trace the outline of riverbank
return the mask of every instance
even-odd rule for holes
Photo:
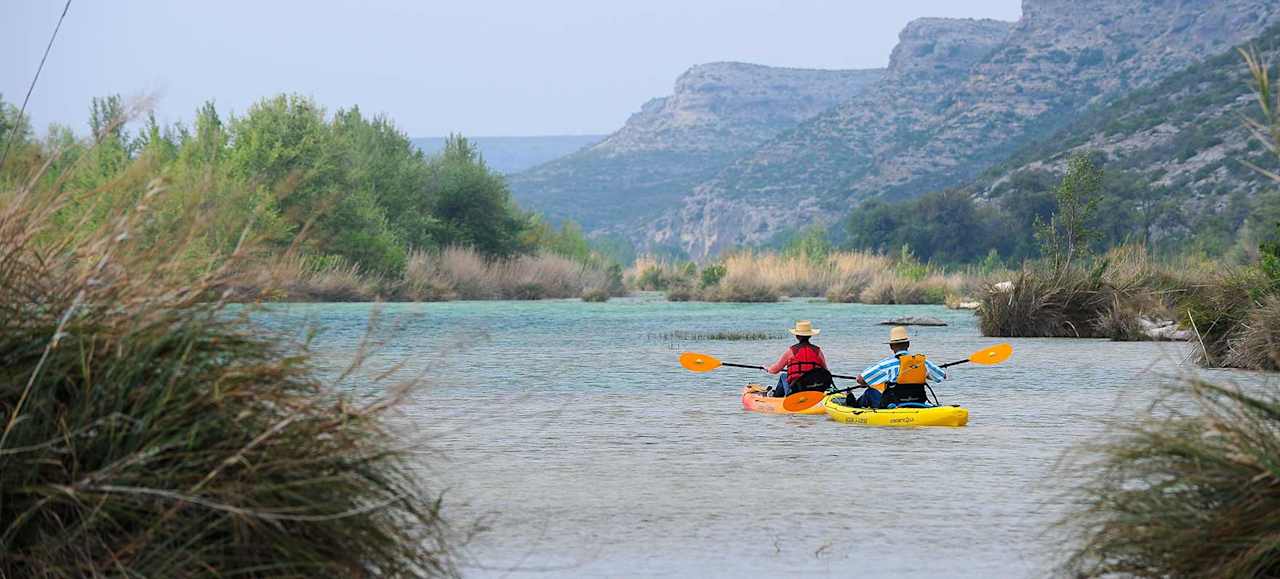
[[[1029,264],[1004,282],[984,286],[979,314],[983,335],[994,337],[1047,337],[1104,338],[1116,341],[1150,340],[1166,337],[1188,339],[1197,347],[1192,355],[1204,366],[1280,371],[1280,278],[1272,278],[1261,265],[1230,267],[1211,260],[1183,258],[1174,262],[1159,262],[1151,258],[1140,245],[1114,249],[1087,262],[1054,269],[1041,264]],[[1158,320],[1170,320],[1174,325],[1155,328]]]

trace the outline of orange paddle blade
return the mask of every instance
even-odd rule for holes
[[[783,408],[788,411],[796,412],[808,409],[821,402],[825,397],[825,393],[814,391],[806,391],[790,395],[784,398],[783,403]]]
[[[1007,343],[1002,343],[983,349],[972,354],[968,360],[973,363],[989,365],[1003,362],[1011,356],[1013,350],[1011,345]]]
[[[721,365],[721,361],[716,358],[706,354],[691,352],[685,352],[680,355],[679,360],[680,364],[685,368],[693,372],[705,372],[713,370]]]

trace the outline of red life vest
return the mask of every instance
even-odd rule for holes
[[[805,373],[816,368],[825,368],[820,348],[808,343],[794,344],[790,349],[792,358],[785,368],[788,384],[794,384]]]

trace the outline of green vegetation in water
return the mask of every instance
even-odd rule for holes
[[[359,399],[321,381],[305,344],[293,344],[250,323],[246,309],[237,314],[224,309],[229,272],[255,250],[245,239],[223,252],[211,252],[205,242],[217,239],[224,224],[211,214],[185,220],[186,231],[167,239],[147,230],[163,218],[170,196],[194,195],[158,186],[114,191],[131,193],[135,203],[86,220],[96,209],[75,206],[103,183],[77,181],[82,164],[105,159],[103,150],[85,149],[50,182],[37,173],[35,185],[0,192],[0,577],[181,577],[194,575],[264,577],[456,576],[455,549],[466,536],[444,522],[440,497],[422,484],[423,472],[403,439],[384,419],[410,385],[361,384]],[[338,381],[353,381],[360,373],[357,360]],[[73,215],[80,225],[70,228],[63,220]]]
[[[1176,385],[1170,394],[1193,400],[1190,413],[1186,402],[1161,404],[1157,408],[1170,416],[1130,422],[1118,436],[1082,448],[1089,456],[1100,456],[1082,465],[1087,482],[1080,490],[1084,504],[1061,521],[1064,528],[1079,536],[1079,547],[1065,563],[1069,575],[1079,577],[1274,577],[1280,575],[1280,544],[1275,536],[1280,524],[1280,402],[1273,394],[1250,394],[1231,388],[1194,380]]]
[[[652,335],[651,338],[664,341],[758,341],[784,339],[791,336],[785,331],[753,331],[749,330],[731,331],[716,331],[712,332],[676,330]]]

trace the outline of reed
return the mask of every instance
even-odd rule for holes
[[[157,246],[136,235],[166,191],[154,180],[130,208],[106,214],[99,227],[85,221],[68,236],[52,225],[70,199],[84,194],[63,183],[0,193],[0,577],[342,576],[456,576],[454,539],[462,539],[442,519],[440,497],[425,488],[400,438],[390,431],[384,418],[409,385],[386,385],[385,393],[356,400],[335,390],[317,376],[305,346],[268,335],[249,320],[250,307],[232,313],[224,308],[235,280],[232,272],[248,252],[245,238],[231,254],[195,263],[186,244],[199,242],[205,220],[191,220],[189,232]]]
[[[233,276],[230,285],[240,301],[268,300],[294,302],[365,302],[377,299],[379,292],[377,279],[364,275],[358,264],[352,264],[343,259],[318,260],[293,254],[266,258],[248,266]]]
[[[1280,371],[1280,296],[1270,295],[1262,299],[1261,303],[1252,309],[1229,340],[1222,362],[1222,366],[1259,370]]]
[[[463,247],[450,247],[440,251],[421,251],[410,254],[396,297],[413,301],[434,301],[456,299],[531,299],[580,297],[590,290],[604,290],[608,295],[612,282],[606,269],[551,253],[518,256],[504,259],[487,259],[474,249]]]
[[[1280,577],[1280,543],[1276,535],[1280,523],[1280,399],[1270,392],[1250,393],[1193,379],[1172,386],[1172,396],[1192,398],[1194,413],[1188,413],[1186,402],[1165,402],[1158,406],[1162,416],[1129,423],[1120,434],[1082,448],[1091,456],[1100,457],[1084,465],[1087,483],[1080,489],[1085,503],[1062,521],[1062,527],[1078,537],[1078,546],[1066,561],[1065,569],[1071,577],[1129,576],[1134,577]]]

